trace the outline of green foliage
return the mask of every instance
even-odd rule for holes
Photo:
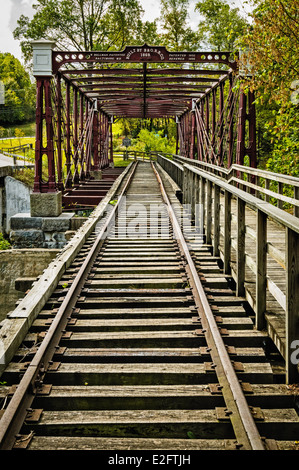
[[[168,153],[175,153],[175,145],[176,143],[174,138],[168,138],[168,136],[163,136],[163,131],[155,132],[151,132],[147,129],[142,129],[139,133],[136,143],[131,147],[132,150],[148,152],[154,151],[158,151]]]
[[[9,242],[5,239],[2,233],[0,233],[0,250],[6,250],[11,248],[11,246]]]
[[[18,26],[14,32],[14,38],[20,40],[25,59],[30,61],[32,53],[32,47],[30,43],[31,39],[38,39],[42,37],[46,39],[54,39],[58,48],[65,50],[87,51],[92,50],[121,50],[125,45],[138,42],[137,34],[142,34],[151,39],[155,34],[155,25],[148,23],[142,26],[141,21],[142,9],[138,0],[37,0],[33,8],[37,11],[31,20],[23,15],[18,19]]]
[[[254,7],[251,24],[242,17],[238,8],[230,6],[229,0],[195,0],[195,11],[202,15],[196,32],[191,28],[188,13],[190,0],[160,0],[161,11],[160,18],[152,22],[142,20],[142,10],[139,0],[35,0],[35,14],[32,20],[24,16],[20,17],[14,35],[19,40],[26,60],[31,60],[31,40],[43,38],[56,40],[57,48],[64,50],[121,50],[126,45],[142,44],[163,45],[170,50],[202,50],[207,48],[214,50],[234,50],[240,47],[249,51],[252,77],[244,84],[256,92],[257,121],[259,152],[259,166],[274,171],[298,176],[299,141],[298,130],[298,91],[295,83],[298,79],[299,37],[298,33],[299,15],[299,0],[288,2],[281,0],[252,0]],[[5,82],[7,104],[0,107],[0,136],[6,137],[7,127],[34,118],[35,90],[26,71],[11,54],[0,54],[0,79]],[[175,152],[176,127],[174,122],[163,119],[120,119],[115,137],[114,150],[122,149],[122,138],[129,135],[132,140],[131,150],[148,151]],[[32,186],[33,176],[32,170],[25,171],[18,176]]]
[[[245,31],[248,25],[247,21],[241,16],[238,8],[231,8],[225,0],[201,0],[196,3],[195,10],[199,12],[202,15],[203,19],[199,24],[199,32],[205,41],[213,50],[222,51],[232,51],[235,49],[237,40]]]
[[[267,161],[267,168],[268,170],[299,177],[299,113],[295,106],[289,105],[289,109],[281,108],[276,115],[274,123],[267,123],[268,137],[274,142],[272,155]]]
[[[170,50],[180,51],[185,50],[198,50],[200,37],[196,32],[192,30],[188,24],[188,12],[189,0],[161,0],[161,17],[160,21],[162,29],[162,40],[164,45]]]
[[[34,181],[34,169],[28,168],[24,167],[26,168],[22,168],[15,170],[14,174],[14,178],[22,182],[32,189],[33,189]]]
[[[11,125],[22,122],[30,122],[34,118],[35,108],[35,86],[31,82],[29,74],[21,64],[19,60],[9,53],[0,53],[0,80],[4,83],[5,89],[5,104],[0,106],[0,125],[3,126]]]
[[[137,45],[145,44],[158,46],[163,45],[163,42],[161,36],[158,31],[157,25],[157,21],[150,22],[150,21],[143,22],[140,18],[137,23],[136,32],[136,38],[132,38],[131,43],[132,45],[136,44]]]
[[[256,93],[258,109],[262,111],[263,120],[259,118],[262,133],[263,141],[268,143],[268,158],[263,157],[267,169],[276,172],[298,176],[298,162],[299,158],[298,107],[297,93],[295,84],[298,77],[299,38],[298,32],[299,14],[299,0],[294,0],[290,3],[279,0],[254,0],[255,8],[252,15],[253,19],[252,26],[240,41],[243,50],[247,50],[248,62],[250,68],[251,78],[247,80],[248,84]]]

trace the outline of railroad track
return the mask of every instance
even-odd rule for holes
[[[223,275],[218,261],[191,227],[182,234],[182,226],[177,217],[182,207],[172,193],[169,181],[157,165],[139,162],[132,165],[132,169],[119,192],[116,205],[109,205],[106,217],[88,239],[77,257],[61,279],[57,288],[36,319],[11,363],[7,367],[1,379],[6,385],[2,390],[3,409],[0,424],[0,449],[63,450],[163,450],[242,449],[246,450],[295,449],[299,438],[298,402],[295,388],[283,384],[283,373],[274,366],[278,357],[265,333],[256,331],[243,299],[235,297],[231,279]]]

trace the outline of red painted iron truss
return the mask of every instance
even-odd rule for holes
[[[244,164],[244,157],[248,155],[251,167],[256,165],[255,121],[254,96],[250,91],[247,95],[235,84],[238,77],[238,58],[233,58],[229,52],[170,52],[164,47],[152,47],[146,45],[126,47],[122,52],[52,52],[53,77],[37,77],[37,101],[36,174],[34,192],[48,192],[70,188],[82,181],[90,178],[91,172],[106,168],[113,162],[112,125],[114,118],[171,118],[177,121],[177,152],[188,158],[194,158],[215,164],[229,166],[234,162]],[[42,178],[42,158],[47,158],[48,165],[47,183]]]

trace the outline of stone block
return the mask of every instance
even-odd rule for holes
[[[60,190],[59,192],[47,193],[34,193],[30,194],[30,209],[32,217],[58,217],[62,212],[62,193]]]
[[[10,223],[11,217],[17,214],[24,213],[26,214],[30,212],[30,190],[23,182],[19,181],[14,178],[7,176],[5,179],[5,205],[4,207],[6,215],[6,225],[5,230],[8,234],[11,228]]]
[[[57,232],[53,234],[53,239],[60,243],[63,242],[61,243],[66,243],[65,233],[63,232]]]
[[[48,240],[43,242],[43,248],[48,249],[59,249],[61,248],[57,242],[56,241]]]
[[[71,225],[71,220],[75,213],[63,213],[56,217],[46,217],[42,219],[42,230],[46,232],[62,232],[67,231],[70,229]]]
[[[42,230],[17,230],[10,232],[10,240],[12,244],[13,244],[15,248],[39,248],[43,247],[44,238]]]
[[[12,230],[37,229],[41,229],[42,227],[42,218],[40,217],[31,217],[30,213],[20,213],[22,214],[17,214],[11,217],[10,225]]]

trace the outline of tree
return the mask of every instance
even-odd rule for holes
[[[22,132],[22,129],[16,128],[15,131],[15,135],[19,140],[19,144],[21,147],[21,142],[22,136],[23,138],[25,134],[23,130]]]
[[[161,17],[160,21],[162,29],[162,40],[165,46],[170,50],[180,51],[185,50],[197,50],[199,47],[200,38],[196,32],[192,30],[188,23],[188,12],[189,0],[161,0]]]
[[[162,38],[158,32],[157,25],[157,21],[150,22],[148,21],[144,22],[140,19],[137,24],[136,33],[136,39],[130,42],[133,46],[134,44],[139,45],[147,44],[149,45],[158,46],[163,45]]]
[[[242,38],[241,45],[247,56],[247,63],[251,66],[248,70],[252,76],[247,81],[247,85],[256,92],[258,106],[268,110],[268,118],[264,124],[266,136],[272,143],[272,152],[268,155],[267,166],[270,170],[298,176],[299,150],[299,106],[296,93],[296,85],[299,74],[299,36],[298,32],[299,18],[299,0],[288,2],[281,0],[255,0],[255,8],[252,15],[253,23],[247,34]]]
[[[248,25],[247,21],[241,16],[238,8],[231,8],[225,0],[201,0],[196,3],[195,10],[199,12],[202,15],[203,19],[199,24],[199,32],[202,36],[208,46],[214,50],[221,51],[234,51],[236,40],[245,32]]]
[[[0,80],[4,83],[5,89],[5,105],[0,105],[0,125],[8,125],[26,121],[30,122],[34,118],[35,106],[35,87],[31,82],[29,74],[22,65],[19,60],[9,53],[0,53]]]
[[[127,44],[136,40],[136,33],[143,11],[138,0],[38,0],[35,6],[36,13],[31,20],[22,14],[18,21],[18,26],[14,32],[14,37],[21,41],[21,46],[24,56],[27,61],[31,60],[32,49],[30,41],[42,38],[54,40],[60,50],[75,50],[79,51],[100,50],[120,50]]]
[[[298,31],[299,23],[299,0],[294,0],[290,3],[283,0],[255,0],[256,9],[253,12],[253,22],[252,26],[242,40],[242,47],[250,52],[248,59],[250,64],[252,77],[251,84],[265,94],[272,101],[280,101],[285,104],[290,101],[292,83],[299,78],[299,35]]]
[[[157,151],[161,152],[170,153],[175,153],[176,142],[174,137],[168,138],[168,136],[163,136],[164,131],[159,131],[151,132],[147,129],[141,129],[138,135],[138,139],[135,146],[134,145],[134,150],[145,152]]]

